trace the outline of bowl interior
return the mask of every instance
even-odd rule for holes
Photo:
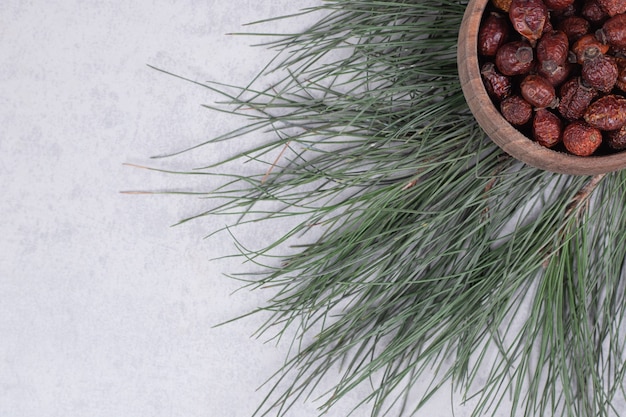
[[[486,91],[480,74],[478,52],[477,54],[478,32],[483,14],[490,0],[470,0],[466,9],[459,34],[457,61],[461,86],[468,105],[480,126],[491,139],[495,143],[511,156],[529,165],[552,172],[577,175],[594,175],[619,170],[626,167],[626,151],[608,155],[582,157],[550,149],[540,145],[523,134],[506,121],[491,100]]]

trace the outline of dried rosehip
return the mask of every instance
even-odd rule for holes
[[[563,31],[566,35],[570,43],[576,42],[579,39],[590,32],[591,26],[589,22],[582,17],[574,16],[570,16],[561,21],[558,25],[556,29]]]
[[[520,90],[523,98],[536,108],[554,107],[557,103],[555,89],[549,81],[538,75],[531,74],[525,77],[520,86]]]
[[[606,21],[600,30],[598,30],[596,34],[602,42],[616,48],[626,48],[626,14],[622,14],[613,17]]]
[[[604,150],[626,151],[626,0],[490,0],[493,5],[487,10],[478,33],[478,53],[480,57],[482,79],[487,93],[500,109],[503,117],[542,146],[553,148],[563,141],[566,149],[575,155],[592,155],[602,145]],[[508,12],[509,23],[500,11]],[[511,33],[511,25],[518,34]]]
[[[574,3],[567,7],[563,9],[559,10],[551,10],[550,13],[551,20],[558,22],[568,17],[569,17],[573,16],[577,14],[577,6],[575,1]]]
[[[621,129],[626,123],[626,98],[616,95],[607,95],[597,100],[590,105],[585,112],[584,117],[585,121],[590,125],[600,130],[609,131]]]
[[[545,23],[549,18],[548,10],[542,0],[512,0],[509,12],[509,17],[515,30],[529,41],[533,45],[542,36]]]
[[[602,134],[599,130],[581,121],[575,121],[565,127],[562,137],[563,143],[568,151],[575,155],[582,156],[588,156],[594,153],[602,143]]]
[[[605,20],[610,16],[605,12],[597,1],[598,0],[586,0],[581,10],[581,16],[586,19],[590,22],[594,24],[599,24]]]
[[[554,63],[554,67],[563,65],[567,61],[569,50],[569,43],[567,35],[561,31],[553,31],[545,34],[541,37],[536,47],[536,57],[539,64],[542,65],[545,63],[550,62]]]
[[[520,96],[517,95],[513,95],[506,98],[501,102],[500,109],[503,116],[510,124],[520,126],[525,124],[532,118],[532,106]]]
[[[625,92],[626,92],[626,58],[618,58],[617,57],[616,62],[618,66],[618,76],[616,82],[616,87]]]
[[[495,56],[499,47],[506,42],[509,34],[509,26],[506,18],[500,14],[496,13],[491,13],[481,25],[478,35],[478,50],[480,55],[487,56]]]
[[[602,54],[606,54],[609,50],[609,46],[600,41],[592,34],[588,34],[583,36],[577,41],[573,44],[572,48],[572,52],[575,54],[577,63],[581,64],[587,59],[592,59]]]
[[[547,8],[551,10],[558,11],[566,9],[571,6],[572,6],[575,0],[544,0],[544,2]]]
[[[585,60],[582,67],[582,79],[587,85],[596,89],[604,93],[609,93],[615,86],[618,76],[618,69],[617,64],[614,58],[606,55],[600,55],[595,58]]]
[[[608,146],[615,150],[622,150],[626,149],[626,125],[620,129],[614,131],[610,131],[605,134],[606,142]]]
[[[494,64],[490,62],[485,62],[481,68],[481,74],[487,93],[495,100],[499,102],[510,95],[512,90],[512,86],[510,78],[499,73],[497,71]]]
[[[619,14],[626,13],[626,2],[623,0],[596,0],[600,6],[608,15],[612,17]]]
[[[584,86],[580,77],[576,77],[565,82],[560,89],[560,99],[558,107],[559,113],[566,119],[572,121],[580,119],[584,116],[586,110],[592,101],[598,94],[596,90],[592,88]]]
[[[537,69],[537,73],[550,82],[550,84],[556,87],[560,85],[566,81],[570,74],[573,65],[567,62],[564,65],[555,67],[550,62],[546,62]]]
[[[553,147],[561,141],[562,135],[562,123],[559,117],[546,109],[537,110],[533,119],[533,138],[540,144],[549,148]]]
[[[496,66],[502,74],[509,76],[524,74],[529,73],[533,66],[534,56],[533,50],[526,42],[520,41],[514,41],[502,45],[497,51],[495,60]]]
[[[513,0],[491,0],[492,4],[498,9],[500,10],[508,13],[510,8],[511,2]]]

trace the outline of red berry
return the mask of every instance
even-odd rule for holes
[[[544,28],[546,22],[549,18],[548,9],[542,0],[512,0],[509,12],[509,16],[515,30],[524,37],[532,44],[541,38]]]
[[[597,2],[602,9],[610,16],[615,16],[619,14],[626,13],[626,2],[623,0],[597,0]]]
[[[592,101],[598,94],[596,90],[592,88],[584,86],[581,79],[578,76],[567,81],[560,87],[560,99],[558,107],[559,113],[566,119],[571,121],[581,119],[584,115],[585,111]]]
[[[568,151],[575,155],[582,156],[588,156],[594,153],[602,143],[602,133],[597,129],[588,125],[584,122],[580,121],[571,122],[564,130],[562,139],[565,146]]]
[[[587,34],[583,36],[572,45],[572,52],[575,54],[577,63],[582,64],[585,60],[594,58],[602,54],[606,54],[609,50],[609,46],[597,39],[595,35],[591,34]]]
[[[597,0],[586,0],[581,10],[581,16],[588,20],[590,22],[594,24],[599,24],[608,18],[608,14],[604,11],[600,5]]]
[[[533,119],[533,137],[538,143],[546,147],[553,147],[561,141],[562,135],[562,123],[559,117],[546,109],[537,110]]]
[[[626,14],[622,14],[613,17],[606,21],[597,34],[598,38],[604,43],[616,48],[626,48]]]
[[[516,95],[514,95],[502,100],[500,108],[502,114],[507,121],[513,125],[517,125],[518,126],[526,124],[532,117],[532,106],[521,97]]]
[[[607,132],[605,136],[606,137],[606,141],[609,146],[610,147],[615,150],[622,150],[626,149],[626,126],[620,128],[622,129]]]
[[[569,42],[574,42],[581,38],[584,35],[589,33],[591,27],[589,22],[583,18],[578,16],[570,16],[561,21],[557,27],[557,29],[563,31],[567,35]]]
[[[615,95],[607,95],[593,102],[586,110],[584,114],[585,121],[590,125],[601,130],[608,131],[621,129],[626,123],[626,98]]]
[[[520,90],[523,98],[533,106],[537,108],[553,107],[557,104],[555,89],[549,81],[538,75],[531,74],[531,75],[526,76],[520,85]]]
[[[509,26],[506,18],[500,14],[496,13],[491,13],[481,25],[478,36],[478,46],[479,54],[486,56],[495,56],[499,47],[506,42],[509,34]]]
[[[615,85],[618,77],[618,68],[615,59],[612,57],[604,55],[600,55],[595,58],[586,60],[583,64],[582,69],[582,79],[587,85],[594,88],[603,93],[609,93]]]
[[[496,66],[502,74],[509,76],[524,74],[528,73],[532,69],[534,60],[534,54],[532,49],[527,42],[519,41],[514,41],[502,45],[497,51],[495,60]]]
[[[536,49],[536,57],[540,65],[545,62],[552,61],[558,66],[562,65],[567,61],[569,50],[569,41],[567,35],[562,31],[552,31],[543,35],[537,44]]]
[[[512,90],[512,86],[510,78],[497,72],[494,64],[490,62],[486,62],[481,68],[481,74],[486,90],[491,97],[498,102],[499,102],[510,95]]]

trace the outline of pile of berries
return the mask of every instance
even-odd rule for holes
[[[491,0],[490,6],[485,13],[479,29],[478,44],[482,78],[487,92],[506,120],[527,136],[544,146],[582,156],[610,153],[626,149],[626,0]]]

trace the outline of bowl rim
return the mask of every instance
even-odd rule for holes
[[[509,155],[531,166],[556,173],[576,175],[593,175],[606,173],[626,168],[626,151],[608,155],[582,157],[550,149],[540,145],[520,132],[504,119],[491,100],[486,91],[480,73],[477,48],[478,42],[478,31],[483,14],[490,0],[470,0],[467,5],[459,31],[457,55],[457,62],[461,87],[468,105],[476,120],[488,137]]]

